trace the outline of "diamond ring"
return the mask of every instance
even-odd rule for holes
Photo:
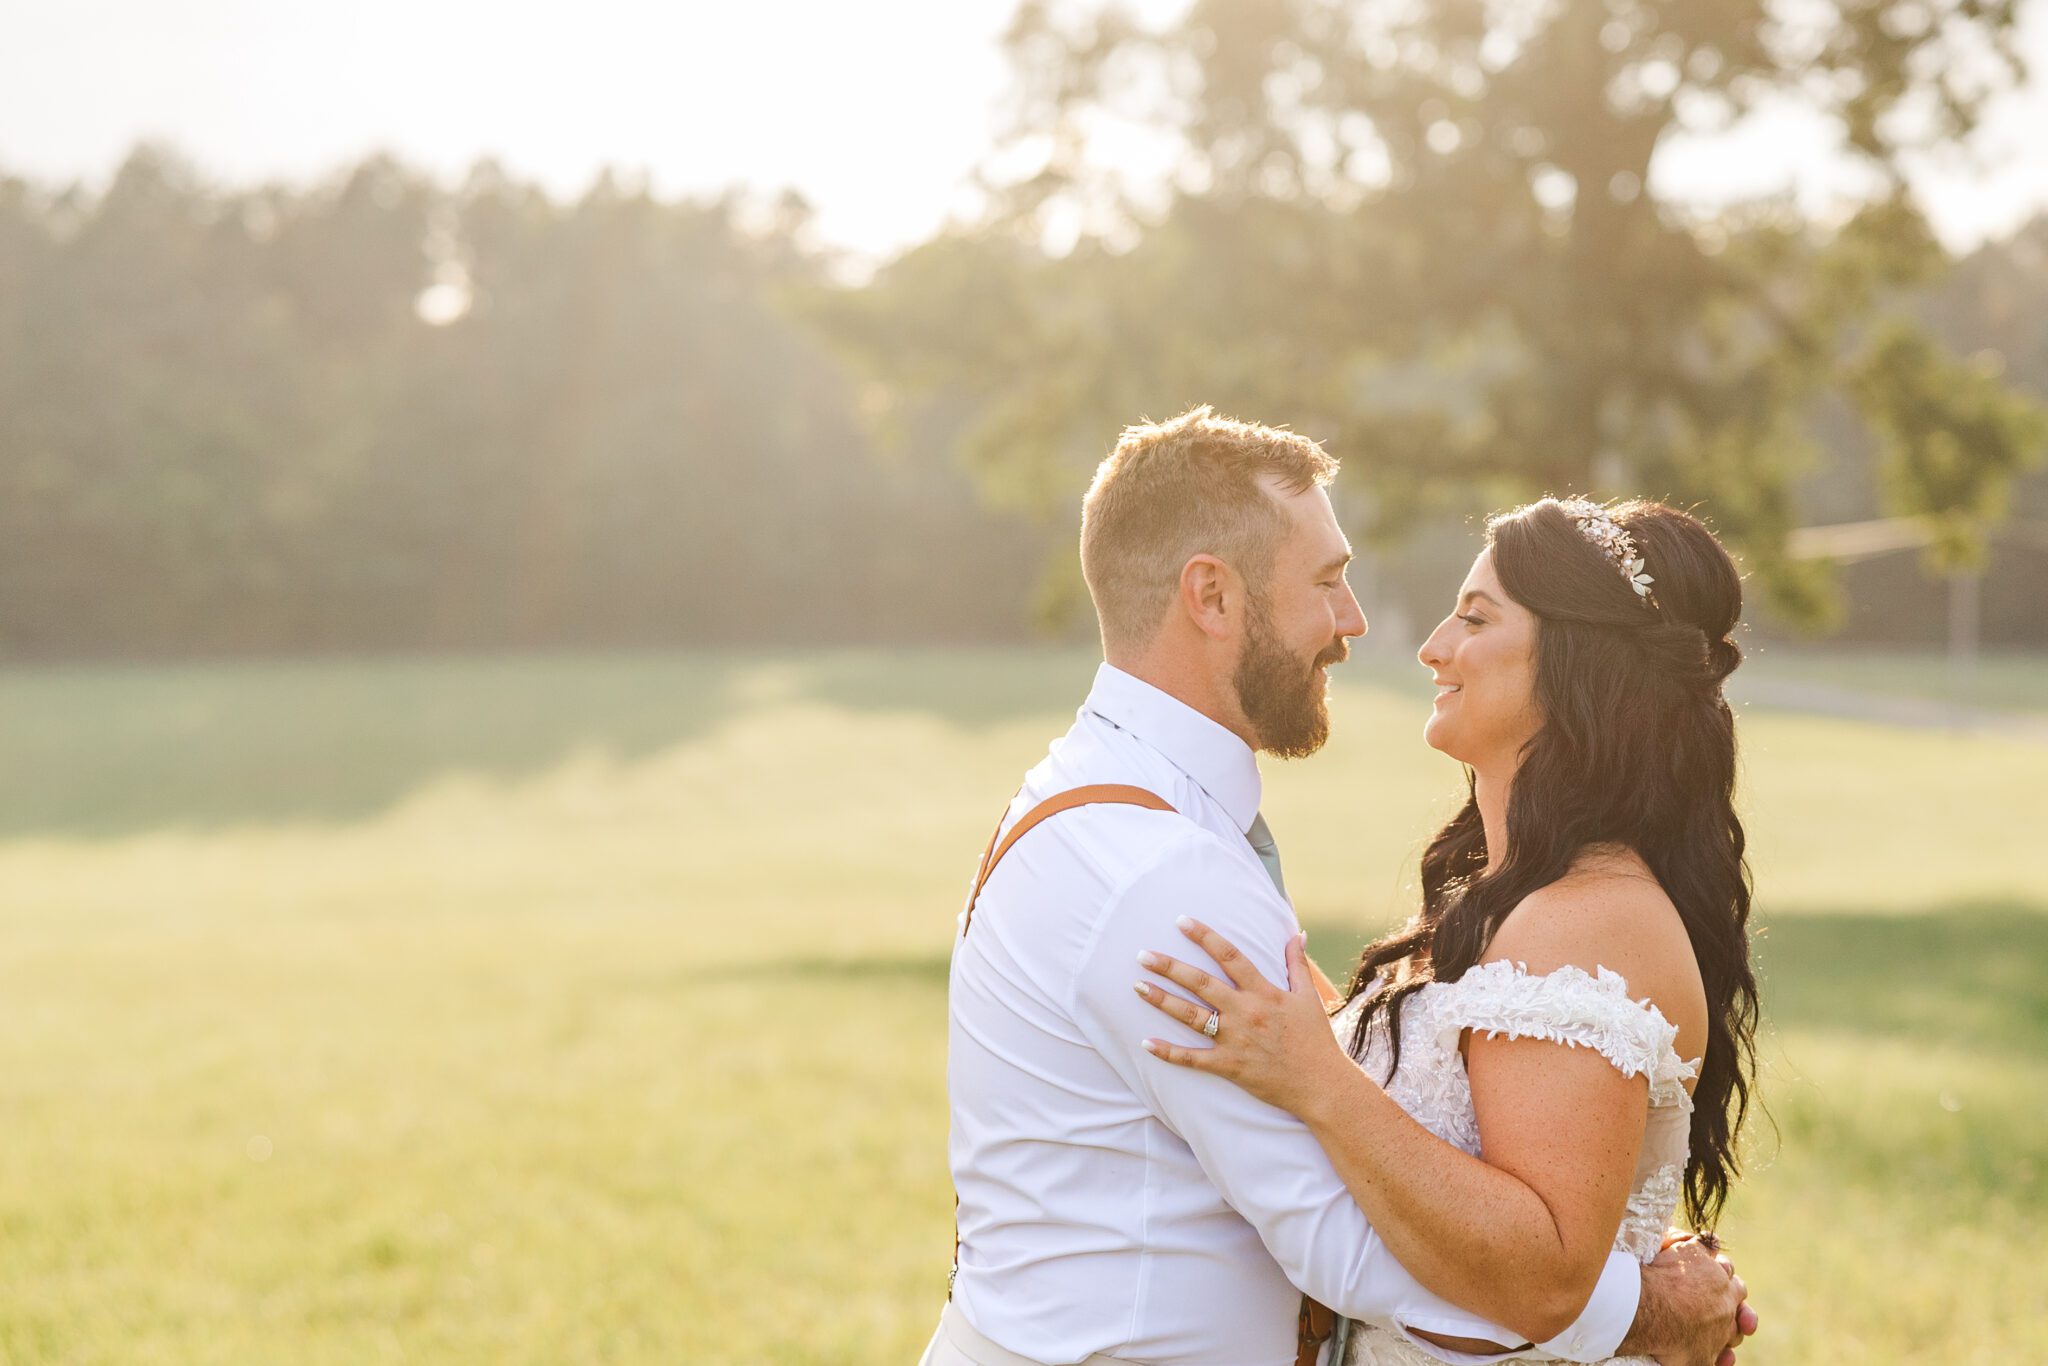
[[[1202,1027],[1202,1033],[1210,1039],[1215,1039],[1218,1035],[1220,1023],[1220,1012],[1212,1011]]]

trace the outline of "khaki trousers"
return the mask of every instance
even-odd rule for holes
[[[997,1345],[977,1332],[952,1303],[948,1302],[943,1309],[937,1330],[920,1361],[920,1366],[1051,1366],[1021,1356]],[[1077,1366],[1136,1366],[1121,1359],[1095,1353]]]

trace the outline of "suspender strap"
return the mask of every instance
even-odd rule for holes
[[[1298,1319],[1296,1366],[1317,1366],[1318,1355],[1323,1344],[1335,1334],[1336,1317],[1333,1311],[1305,1294],[1302,1299]],[[1340,1366],[1340,1363],[1332,1362],[1330,1366]]]
[[[1095,804],[1127,804],[1158,811],[1175,812],[1169,803],[1146,789],[1120,784],[1088,785],[1057,794],[1032,809],[1003,836],[1000,818],[981,859],[965,912],[962,934],[971,928],[973,910],[981,891],[998,864],[1016,842],[1045,819],[1080,806]],[[1304,1295],[1298,1315],[1296,1366],[1315,1366],[1322,1346],[1334,1334],[1335,1314],[1323,1305]],[[948,1279],[949,1301],[953,1278],[957,1276],[959,1242],[956,1217],[954,1268]]]
[[[1079,787],[1056,795],[1039,804],[1018,821],[997,845],[996,835],[1001,833],[1000,820],[982,859],[968,903],[962,934],[970,927],[974,907],[982,888],[1001,860],[1020,838],[1045,819],[1076,807],[1093,804],[1127,804],[1158,811],[1173,812],[1174,808],[1163,799],[1145,789],[1122,784],[1103,784]]]
[[[966,908],[962,929],[963,939],[971,924],[972,913],[982,888],[1001,860],[1020,838],[1045,819],[1076,807],[1093,804],[1127,804],[1171,813],[1176,809],[1152,792],[1131,785],[1101,784],[1080,787],[1055,795],[1036,806],[1016,823],[998,846],[997,839],[1002,833],[1001,816],[983,854]],[[959,1239],[957,1218],[958,1198],[956,1193],[956,1231],[953,1267],[948,1278],[948,1301],[958,1272]]]

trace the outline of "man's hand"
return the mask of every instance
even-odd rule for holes
[[[1746,1303],[1746,1288],[1729,1258],[1719,1254],[1711,1238],[1684,1237],[1668,1241],[1656,1259],[1644,1268],[1642,1298],[1635,1322],[1620,1348],[1621,1355],[1653,1356],[1663,1366],[1733,1366],[1736,1346],[1758,1329],[1757,1315]]]

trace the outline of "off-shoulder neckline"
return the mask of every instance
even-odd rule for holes
[[[1428,987],[1447,991],[1474,983],[1498,980],[1538,982],[1547,980],[1570,981],[1581,980],[1600,993],[1625,1001],[1643,1010],[1653,1021],[1660,1035],[1668,1038],[1663,1050],[1675,1064],[1682,1080],[1696,1080],[1704,1061],[1704,1054],[1688,1060],[1679,1055],[1676,1044],[1678,1030],[1650,997],[1636,998],[1631,995],[1624,975],[1597,962],[1592,973],[1577,964],[1564,964],[1543,973],[1530,973],[1525,960],[1493,959],[1476,964],[1453,982],[1431,982]],[[1689,1101],[1692,1092],[1679,1082]]]

